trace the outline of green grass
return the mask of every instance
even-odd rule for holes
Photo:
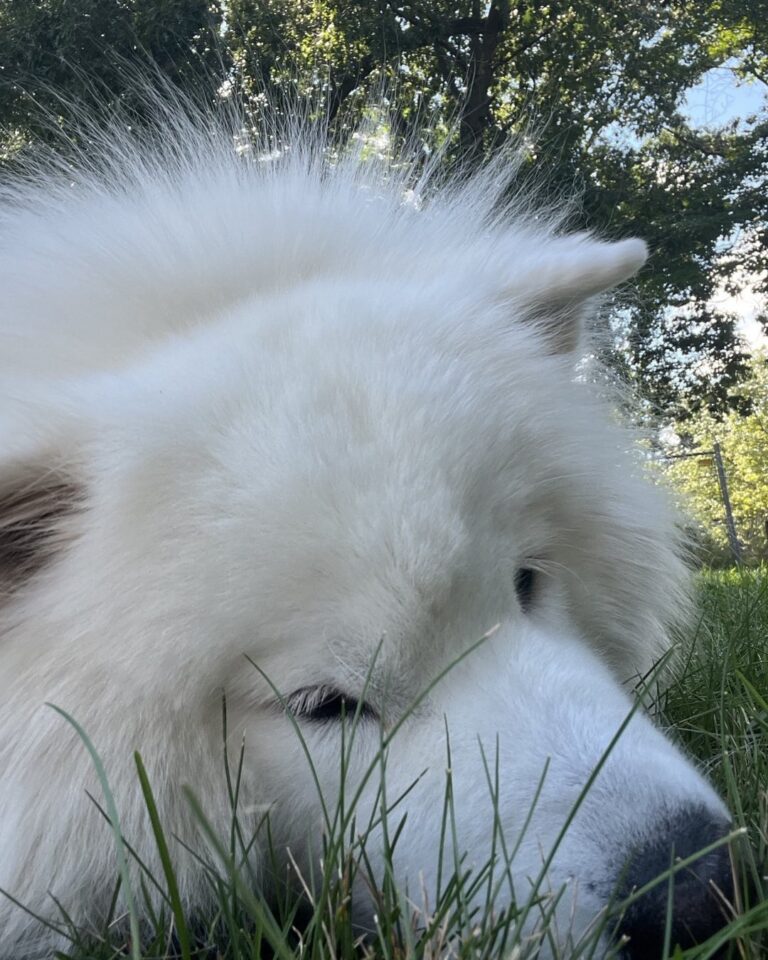
[[[737,824],[746,828],[746,839],[739,849],[744,901],[754,914],[755,935],[740,942],[737,956],[756,960],[768,956],[768,761],[768,568],[756,569],[707,571],[700,576],[700,618],[692,634],[681,641],[681,661],[675,672],[675,680],[658,705],[664,721],[671,725],[684,748],[698,759],[727,802]],[[751,883],[754,891],[745,890]]]
[[[210,909],[204,917],[186,916],[173,873],[174,844],[157,816],[151,784],[137,755],[137,783],[142,789],[162,868],[159,877],[140,870],[141,879],[121,902],[154,904],[137,940],[137,916],[118,918],[101,940],[87,939],[62,917],[73,945],[59,956],[68,960],[107,960],[124,956],[136,960],[273,960],[322,960],[354,958],[373,960],[432,960],[437,957],[478,958],[535,958],[538,944],[547,942],[548,922],[557,898],[542,887],[501,913],[488,909],[472,913],[468,904],[484,894],[488,903],[509,881],[504,865],[515,858],[499,831],[494,839],[496,862],[471,873],[455,853],[452,798],[449,781],[442,813],[444,859],[441,884],[429,918],[414,927],[407,904],[388,876],[377,891],[379,927],[377,935],[362,943],[350,922],[350,890],[356,876],[366,876],[366,859],[360,839],[372,825],[356,823],[353,797],[341,812],[329,811],[323,874],[305,879],[310,893],[301,904],[294,891],[280,890],[268,903],[258,895],[258,886],[244,862],[252,839],[242,835],[237,817],[240,770],[227,768],[222,789],[228,789],[234,815],[230,835],[219,839],[207,825],[203,810],[195,810],[214,856],[199,864],[210,886]],[[656,705],[660,720],[701,764],[728,802],[738,826],[746,828],[738,868],[742,913],[708,945],[668,954],[675,960],[705,960],[726,944],[724,956],[752,960],[768,956],[768,662],[768,570],[707,572],[700,576],[700,618],[689,636],[682,638],[673,681]],[[554,955],[565,958],[602,957],[593,935]],[[393,850],[398,843],[397,816],[391,817],[387,842]],[[521,930],[525,917],[537,919],[536,938]],[[486,770],[491,792],[498,776],[491,757]],[[381,818],[397,803],[381,793]],[[161,890],[160,907],[150,891]],[[119,883],[116,879],[114,903],[118,902]]]

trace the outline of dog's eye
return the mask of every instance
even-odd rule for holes
[[[377,714],[369,705],[331,686],[300,689],[286,699],[286,706],[297,718],[316,723],[324,723],[356,718],[377,720]]]
[[[533,569],[529,567],[520,567],[515,574],[515,589],[518,601],[523,612],[528,612],[532,606],[536,589],[537,579],[537,572]]]

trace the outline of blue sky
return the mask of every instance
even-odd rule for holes
[[[736,118],[742,120],[751,114],[755,114],[765,107],[768,86],[759,82],[739,82],[727,63],[708,72],[699,83],[689,91],[682,112],[687,114],[696,125],[711,127],[721,126]]]

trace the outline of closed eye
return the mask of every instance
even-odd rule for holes
[[[378,715],[367,703],[345,693],[334,687],[323,685],[324,686],[302,688],[286,698],[285,705],[298,719],[321,724],[356,718],[370,720],[378,720]]]
[[[521,567],[516,571],[515,578],[515,590],[518,601],[523,612],[528,613],[532,607],[536,596],[538,580],[538,571],[530,567]]]

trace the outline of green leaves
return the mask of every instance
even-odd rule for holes
[[[768,152],[764,146],[768,122],[712,130],[699,127],[682,110],[687,92],[719,64],[741,76],[758,77],[766,62],[766,32],[754,2],[684,2],[575,3],[565,0],[477,3],[428,0],[405,5],[357,0],[233,0],[228,6],[229,42],[245,94],[259,94],[265,86],[291,84],[313,100],[318,114],[341,118],[348,128],[385,80],[396,87],[395,133],[434,146],[454,130],[447,161],[485,156],[509,138],[535,132],[535,155],[523,169],[543,201],[557,204],[577,190],[583,212],[577,227],[588,227],[611,236],[638,235],[648,240],[654,256],[637,283],[615,300],[624,322],[612,359],[639,387],[651,410],[679,420],[706,408],[720,415],[733,407],[730,389],[745,376],[745,357],[733,317],[717,305],[717,292],[723,283],[735,282],[733,244],[740,238],[739,270],[757,284],[768,265],[768,242],[763,225],[768,214]]]
[[[740,405],[741,411],[732,411],[720,420],[704,409],[678,427],[678,432],[684,433],[687,447],[693,450],[711,450],[714,441],[720,442],[738,536],[745,546],[748,559],[768,559],[768,542],[765,525],[768,512],[768,360],[759,354],[751,361],[748,378],[738,389],[734,389],[731,401]],[[702,539],[717,556],[727,556],[727,541],[722,500],[712,462],[695,458],[671,460],[664,470],[673,486],[680,492],[685,506],[699,527]]]

